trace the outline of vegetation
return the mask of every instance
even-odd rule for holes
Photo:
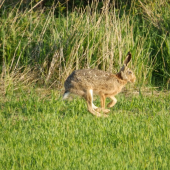
[[[87,68],[97,68],[114,72],[119,69],[122,62],[128,51],[131,51],[133,58],[133,62],[131,66],[135,71],[137,77],[138,77],[136,85],[142,87],[142,86],[155,85],[168,88],[169,84],[170,61],[169,52],[170,54],[169,37],[169,10],[170,6],[167,1],[154,1],[146,4],[140,1],[131,3],[131,7],[128,11],[123,5],[121,9],[116,9],[113,3],[104,3],[102,10],[98,10],[98,4],[94,3],[84,9],[76,9],[64,16],[61,9],[57,18],[55,14],[55,9],[62,6],[58,3],[47,9],[35,10],[36,4],[24,10],[20,10],[22,3],[18,4],[11,9],[3,8],[3,4],[1,5],[0,32],[0,66],[1,76],[6,83],[5,87],[16,82],[26,83],[34,81],[41,85],[45,83],[55,87],[62,87],[65,79],[74,69]]]
[[[67,5],[62,2],[46,4],[38,8],[39,1],[25,5],[24,1],[11,5],[7,5],[7,0],[0,2],[0,104],[0,169],[169,169],[170,151],[169,139],[170,135],[170,108],[169,104],[170,98],[169,91],[162,91],[169,89],[170,77],[170,20],[169,16],[170,4],[167,0],[156,0],[152,1],[142,0],[129,0],[127,4],[119,1],[102,1],[84,4],[83,8],[78,8],[79,4],[74,8],[68,9]],[[132,53],[132,62],[129,67],[136,73],[137,81],[134,85],[128,86],[125,92],[117,96],[118,102],[112,109],[109,118],[97,118],[88,113],[85,103],[82,99],[77,98],[70,101],[62,101],[63,84],[68,75],[75,69],[88,68],[96,68],[113,72],[118,71],[128,51]],[[96,106],[101,102],[96,97]],[[155,90],[158,86],[159,91]]]
[[[95,118],[92,114],[88,113],[84,101],[77,98],[71,102],[63,102],[59,96],[54,92],[46,94],[44,89],[31,90],[27,92],[20,88],[17,93],[8,93],[5,100],[0,96],[0,131],[1,135],[0,142],[0,169],[169,169],[170,163],[170,145],[169,141],[170,135],[170,117],[169,113],[170,109],[169,102],[170,98],[169,94],[152,92],[145,95],[138,95],[131,93],[129,97],[122,94],[118,96],[118,102],[112,110],[108,118]],[[97,106],[100,100],[97,100]]]

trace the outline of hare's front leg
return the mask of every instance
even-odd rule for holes
[[[109,113],[111,111],[109,109],[105,109],[105,102],[106,96],[102,93],[98,94],[100,95],[101,104],[101,108],[98,108],[95,110],[100,111],[101,111],[105,113]]]
[[[113,96],[108,96],[112,101],[106,106],[109,107],[109,108],[114,106],[117,102],[117,99]]]

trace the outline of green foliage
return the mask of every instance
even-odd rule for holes
[[[164,0],[160,1],[156,0],[151,2],[139,1],[140,9],[139,9],[141,12],[145,22],[151,29],[149,32],[150,36],[149,35],[150,41],[151,55],[150,57],[152,61],[153,67],[152,77],[153,83],[157,85],[168,84],[170,69],[168,62],[169,64],[169,34],[170,28],[168,23],[170,22],[169,17],[169,12],[170,6],[169,2],[168,2]]]
[[[84,101],[80,99],[75,99],[72,101],[62,101],[60,96],[52,91],[45,94],[45,90],[31,90],[28,93],[21,88],[17,92],[9,91],[5,98],[0,97],[0,130],[1,134],[0,143],[0,168],[3,169],[113,169],[169,169],[170,149],[169,139],[170,135],[170,119],[169,112],[170,108],[169,103],[170,98],[168,94],[164,93],[160,93],[158,98],[156,93],[153,95],[132,95],[128,97],[123,94],[118,97],[118,103],[111,110],[109,118],[97,118],[88,112]],[[97,106],[100,101],[97,98]]]
[[[161,1],[156,0],[147,4],[145,1],[129,1],[130,9],[123,5],[119,9],[115,8],[114,3],[107,7],[107,3],[102,4],[103,8],[98,10],[99,3],[93,3],[84,9],[75,8],[72,12],[63,14],[67,10],[62,2],[53,5],[49,8],[45,10],[37,10],[32,6],[21,11],[19,10],[22,4],[16,4],[10,11],[2,6],[1,9],[2,16],[0,20],[0,71],[5,75],[23,67],[31,67],[36,68],[39,79],[43,82],[48,78],[50,67],[53,72],[50,78],[50,83],[57,82],[57,87],[61,86],[68,75],[75,69],[87,68],[87,67],[103,69],[112,72],[116,72],[122,64],[123,59],[126,55],[128,51],[132,51],[133,60],[130,66],[136,72],[138,86],[155,85],[169,87],[170,69],[170,63],[169,56],[170,52],[169,39],[169,3],[163,0]],[[55,10],[57,10],[59,15],[56,16]],[[160,7],[155,6],[158,3]],[[52,63],[55,59],[56,63]]]

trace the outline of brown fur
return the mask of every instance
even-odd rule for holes
[[[89,112],[97,116],[101,116],[100,112],[108,113],[110,111],[109,109],[105,109],[105,100],[108,96],[112,101],[106,106],[111,107],[112,107],[116,104],[117,100],[114,96],[118,94],[127,83],[128,82],[135,82],[136,78],[133,72],[128,68],[127,69],[127,65],[131,59],[131,55],[130,52],[129,52],[124,62],[123,66],[117,74],[111,74],[111,73],[100,70],[94,69],[85,69],[73,71],[67,79],[64,84],[65,88],[65,93],[63,97],[64,99],[65,97],[66,99],[65,94],[72,93],[81,96],[87,101],[87,105]],[[92,92],[93,92],[99,95],[101,100],[101,108],[97,108],[97,107],[93,105],[93,96]]]

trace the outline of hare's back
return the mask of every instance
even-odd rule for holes
[[[89,82],[93,82],[98,80],[102,81],[100,80],[104,80],[108,79],[108,77],[112,74],[101,70],[93,69],[83,69],[81,70],[77,70],[72,73],[69,77],[76,80],[83,80],[83,81],[87,80]]]
[[[93,87],[97,85],[102,84],[104,85],[107,80],[108,82],[108,80],[111,75],[112,74],[101,70],[93,69],[83,69],[81,70],[76,70],[72,72],[65,82],[65,87],[71,87],[76,85],[77,87],[77,85],[83,87],[83,86],[85,87],[86,86]]]

